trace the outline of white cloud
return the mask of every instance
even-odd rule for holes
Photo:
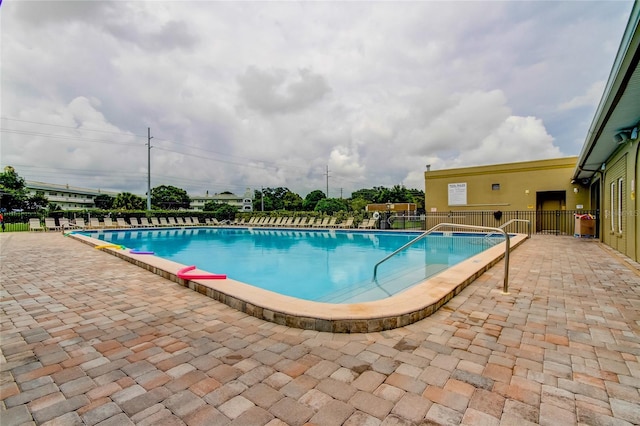
[[[586,93],[574,97],[568,101],[564,102],[559,105],[559,110],[570,110],[586,106],[588,107],[595,108],[598,104],[603,94],[605,83],[604,81],[598,81],[589,86]]]
[[[563,157],[558,147],[553,145],[553,137],[548,134],[541,120],[534,117],[526,117],[510,116],[490,134],[481,140],[478,145],[461,152],[453,163],[459,166],[481,165],[542,159]]]

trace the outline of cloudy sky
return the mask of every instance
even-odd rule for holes
[[[608,76],[632,6],[632,1],[316,2],[112,1],[3,1],[0,10],[1,50],[1,166],[12,165],[25,179],[144,194],[147,186],[147,129],[151,128],[151,186],[172,185],[186,189],[191,195],[284,186],[303,196],[315,189],[325,190],[328,177],[330,197],[349,196],[352,190],[399,184],[424,190],[423,174],[428,163],[435,169],[578,155]]]

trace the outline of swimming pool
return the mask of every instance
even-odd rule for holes
[[[373,267],[377,262],[416,237],[417,233],[381,232],[358,232],[322,230],[276,230],[241,228],[178,228],[174,229],[111,231],[92,233],[103,241],[142,251],[150,251],[163,258],[187,265],[196,265],[199,269],[215,273],[226,274],[229,278],[280,294],[311,301],[333,303],[357,303],[383,299],[395,295],[428,278],[504,240],[502,236],[484,238],[475,234],[432,234],[385,262],[378,271],[377,280],[373,280]]]
[[[110,244],[105,245],[104,240],[97,239],[101,233],[88,234],[71,232],[65,236],[114,256],[161,276],[170,282],[174,282],[256,318],[280,325],[323,332],[340,333],[378,332],[412,324],[431,315],[483,274],[503,259],[505,255],[506,241],[487,249],[456,265],[393,296],[368,302],[338,304],[334,303],[314,302],[279,294],[231,279],[205,280],[179,277],[178,271],[187,265],[158,257],[141,254]],[[510,237],[512,251],[527,240],[527,234],[517,234]],[[497,298],[506,296],[500,288],[493,288]],[[131,285],[142,285],[139,280]],[[502,274],[499,267],[497,274]]]

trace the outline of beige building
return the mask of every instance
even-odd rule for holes
[[[572,210],[587,210],[591,208],[589,193],[586,187],[572,181],[572,174],[576,164],[577,157],[564,158],[481,166],[431,171],[425,172],[425,209],[427,213],[455,211],[469,211],[488,210],[497,211]]]

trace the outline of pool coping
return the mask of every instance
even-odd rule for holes
[[[500,243],[398,294],[382,300],[344,304],[335,304],[309,301],[279,294],[230,279],[213,280],[197,279],[181,279],[176,273],[186,265],[147,254],[134,254],[128,250],[92,237],[73,232],[65,235],[122,259],[190,289],[252,316],[281,325],[303,329],[337,333],[362,333],[382,331],[405,326],[421,320],[431,315],[503,258],[505,250],[505,242]],[[516,234],[510,237],[511,251],[528,238],[526,234]],[[208,272],[196,269],[191,273],[202,274]],[[163,228],[140,228],[147,231]],[[282,231],[287,228],[277,228]]]

